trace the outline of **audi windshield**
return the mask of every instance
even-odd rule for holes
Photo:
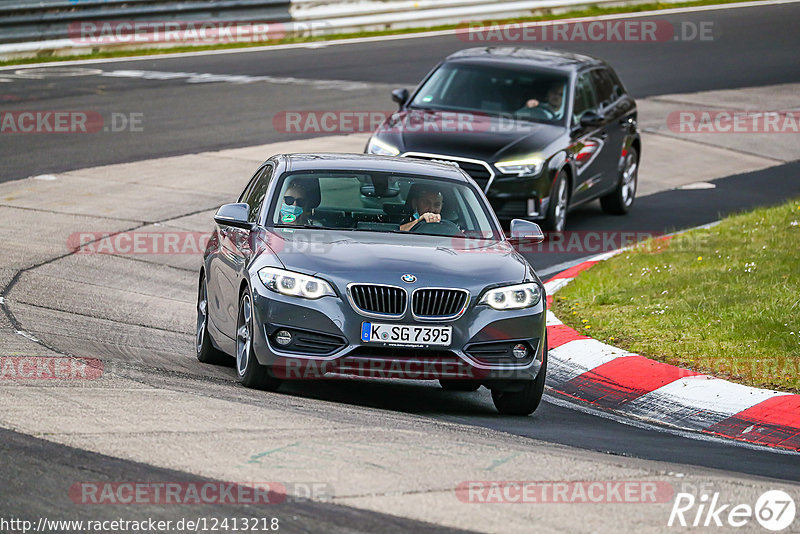
[[[438,68],[425,82],[416,93],[409,107],[422,109],[471,111],[492,115],[509,116],[517,119],[556,124],[563,123],[567,112],[566,108],[568,80],[566,76],[545,71],[503,67],[495,67],[449,62]]]

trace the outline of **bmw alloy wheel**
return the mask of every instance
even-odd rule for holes
[[[237,324],[237,341],[236,364],[238,376],[243,377],[246,371],[251,356],[252,348],[252,304],[250,295],[246,293],[242,296]]]
[[[208,303],[206,285],[203,279],[200,284],[197,307],[196,336],[196,350],[198,354],[201,352],[205,336],[208,314]]]

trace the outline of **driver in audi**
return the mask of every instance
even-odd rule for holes
[[[408,221],[400,226],[400,231],[409,231],[420,222],[424,221],[428,223],[437,223],[441,222],[441,213],[443,205],[443,197],[441,192],[435,189],[429,188],[425,188],[418,192],[411,200],[411,204],[414,210],[413,214]]]
[[[524,107],[518,110],[518,113],[532,110],[534,108],[542,109],[552,114],[555,118],[559,118],[562,114],[564,89],[564,84],[556,82],[550,86],[546,95],[546,100],[542,102],[535,98],[527,100]]]

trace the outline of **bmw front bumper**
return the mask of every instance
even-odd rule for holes
[[[478,295],[473,295],[464,313],[454,320],[438,322],[413,320],[410,313],[397,320],[364,316],[356,311],[346,298],[329,296],[311,300],[277,294],[256,283],[252,289],[254,330],[253,348],[258,362],[268,367],[275,377],[290,379],[315,379],[330,373],[350,374],[383,378],[436,379],[464,379],[484,382],[534,380],[542,366],[545,346],[545,294],[535,306],[526,309],[500,311],[478,303]],[[451,346],[408,346],[379,342],[365,342],[361,340],[362,325],[366,322],[390,323],[399,325],[452,326]],[[512,355],[511,347],[523,343],[528,349],[526,357],[519,359]],[[278,332],[291,334],[291,343],[283,346],[277,340]]]

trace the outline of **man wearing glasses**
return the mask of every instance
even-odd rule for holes
[[[279,222],[283,224],[290,224],[303,225],[308,224],[308,214],[305,210],[307,193],[300,183],[294,181],[285,192],[280,209]]]
[[[443,205],[443,198],[441,192],[435,189],[424,187],[417,190],[410,200],[414,212],[406,222],[400,226],[400,231],[409,231],[420,222],[424,221],[428,223],[437,223],[441,222],[441,213]]]

